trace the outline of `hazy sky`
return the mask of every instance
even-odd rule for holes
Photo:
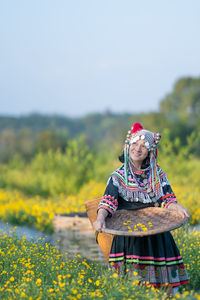
[[[127,0],[123,1],[111,0],[0,0],[0,114],[24,114],[32,112],[55,113],[71,116],[80,116],[92,112],[102,112],[108,109],[114,112],[136,112],[158,110],[160,100],[171,91],[176,80],[183,76],[200,76],[200,0],[171,0],[167,1],[153,0]]]

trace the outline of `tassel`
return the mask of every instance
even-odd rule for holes
[[[125,180],[125,184],[128,185],[128,146],[129,145],[125,144],[124,149],[124,170]]]
[[[152,151],[150,160],[151,170],[150,183],[151,187],[155,193],[156,194],[156,198],[159,199],[162,195],[163,197],[163,192],[161,183],[157,168],[156,154],[154,149],[154,151]]]

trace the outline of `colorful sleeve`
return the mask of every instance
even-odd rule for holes
[[[177,199],[173,191],[167,178],[167,174],[160,169],[159,170],[159,174],[162,187],[163,191],[163,196],[161,198],[161,207],[163,208],[167,208],[169,204],[173,202],[173,203],[177,203]]]
[[[98,211],[101,207],[102,208],[108,211],[111,216],[117,209],[118,205],[118,190],[117,186],[114,186],[112,177],[110,177],[107,184],[105,192],[103,198],[100,202],[98,207]]]

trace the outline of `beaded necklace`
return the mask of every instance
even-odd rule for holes
[[[131,174],[139,187],[143,190],[147,190],[149,184],[150,172],[148,172],[148,176],[146,178],[146,176],[142,174],[141,177],[145,176],[144,177],[144,178],[142,182],[139,181],[133,170],[132,165],[133,163],[134,168],[135,168],[139,171],[144,171],[149,170],[150,167],[148,167],[145,169],[140,169],[134,166],[133,161],[132,163],[129,159],[129,167]]]
[[[147,193],[151,199],[155,206],[158,206],[158,201],[157,203],[156,195],[152,188],[152,186],[150,182],[151,173],[150,170],[150,166],[145,169],[140,169],[134,166],[133,162],[129,160],[128,165],[129,163],[129,169],[133,177],[139,188]],[[142,183],[138,180],[133,170],[133,168],[134,167],[135,168],[139,171],[144,171],[149,170],[147,178],[146,175]],[[132,164],[133,166],[132,168]]]

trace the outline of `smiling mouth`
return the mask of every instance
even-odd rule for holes
[[[140,153],[133,152],[134,155],[136,156],[140,156],[142,154]]]

